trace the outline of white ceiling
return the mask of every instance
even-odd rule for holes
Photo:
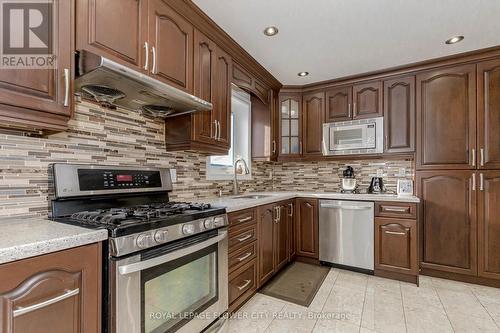
[[[198,6],[282,83],[288,85],[299,85],[382,69],[487,47],[500,45],[500,0],[193,0]],[[279,28],[279,34],[273,37],[266,37],[262,32],[264,28],[273,24]],[[455,35],[464,35],[465,39],[461,43],[446,46],[443,41]],[[311,75],[303,78],[296,76],[299,71],[308,71]]]

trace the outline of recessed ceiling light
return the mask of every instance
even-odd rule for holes
[[[297,75],[301,77],[305,77],[305,76],[309,75],[309,72],[304,72],[306,71],[302,72],[299,72]]]
[[[273,26],[269,26],[264,29],[264,34],[267,36],[275,36],[279,31],[277,27]]]
[[[464,38],[464,36],[455,36],[451,38],[450,38],[444,42],[447,44],[454,44],[459,42],[463,40]]]

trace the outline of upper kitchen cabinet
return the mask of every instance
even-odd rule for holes
[[[76,0],[76,48],[87,50],[138,70],[148,70],[149,65],[147,61],[151,50],[147,40],[147,23],[148,19],[147,12],[148,0]]]
[[[478,161],[479,168],[484,169],[496,169],[500,168],[500,78],[500,59],[478,63],[478,75],[477,79],[478,93],[477,104],[478,128],[478,148],[479,152]]]
[[[416,161],[417,169],[471,169],[476,168],[476,65],[472,64],[463,65],[435,70],[417,75],[416,83],[417,133],[417,156]]]
[[[384,96],[384,111],[385,153],[392,153],[415,152],[415,76],[407,76],[387,80],[383,82]]]
[[[301,130],[302,126],[301,122],[302,108],[302,98],[300,93],[281,93],[279,97],[279,135],[280,133],[279,142],[279,153],[280,157],[289,158],[300,157],[302,152],[302,134]]]
[[[265,104],[268,105],[270,102],[270,96],[272,89],[267,86],[263,83],[257,78],[240,65],[234,61],[232,72],[232,83],[244,90],[254,94]]]
[[[302,128],[303,146],[303,150],[302,152],[304,156],[322,156],[322,130],[323,118],[325,111],[325,96],[324,92],[307,93],[303,95],[303,100],[302,119],[303,123]]]
[[[251,115],[252,129],[251,133],[252,147],[252,160],[263,160],[265,161],[274,160],[277,153],[277,148],[276,141],[274,137],[274,122],[272,116],[276,107],[276,99],[273,95],[270,107],[265,105],[260,99],[253,95],[251,95]]]
[[[193,70],[193,27],[190,23],[177,13],[162,0],[149,0],[148,22],[149,28],[148,35],[151,51],[151,72],[155,78],[188,92],[193,92],[193,84],[192,80]]]
[[[166,121],[166,142],[167,150],[194,150],[211,154],[226,154],[230,146],[231,120],[231,79],[232,61],[231,57],[200,31],[195,30],[194,35],[194,94],[198,97],[211,102],[214,108],[210,111],[203,111],[171,118]]]
[[[74,9],[71,1],[60,0],[55,2],[53,17],[53,28],[56,33],[52,51],[47,49],[47,54],[39,56],[45,59],[53,54],[56,60],[52,69],[48,67],[43,69],[17,68],[9,69],[3,67],[0,71],[0,126],[10,126],[24,129],[35,130],[60,131],[65,130],[72,111],[73,102],[72,97],[72,70],[73,56],[72,35],[74,31]]]
[[[372,81],[374,82],[369,82],[357,84],[354,85],[352,94],[353,96],[353,119],[358,119],[378,117],[383,115],[383,108],[382,91],[383,89],[381,81]]]
[[[326,90],[326,107],[325,122],[333,122],[351,120],[352,118],[352,86],[345,86],[347,87],[332,88]]]

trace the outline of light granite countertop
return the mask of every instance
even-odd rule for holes
[[[420,199],[415,196],[398,196],[394,194],[354,194],[332,193],[298,192],[253,192],[249,193],[244,193],[238,196],[227,196],[206,201],[216,206],[225,207],[228,213],[231,212],[254,207],[281,201],[300,197],[305,198],[332,199],[341,200],[372,201],[406,202],[415,203],[419,203]],[[260,195],[267,196],[259,199],[247,198],[238,198],[242,196],[249,196],[251,195]]]
[[[40,217],[36,217],[20,218],[16,217],[10,218],[0,218],[0,264],[54,252],[106,240],[108,236],[107,230],[94,230],[51,221],[46,218]]]

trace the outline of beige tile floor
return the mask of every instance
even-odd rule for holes
[[[500,332],[500,289],[493,288],[422,276],[420,280],[420,287],[410,284],[332,268],[311,304],[308,308],[297,305],[258,293],[243,306],[229,321],[229,332],[345,332],[374,333],[427,332],[431,333],[452,332]]]

